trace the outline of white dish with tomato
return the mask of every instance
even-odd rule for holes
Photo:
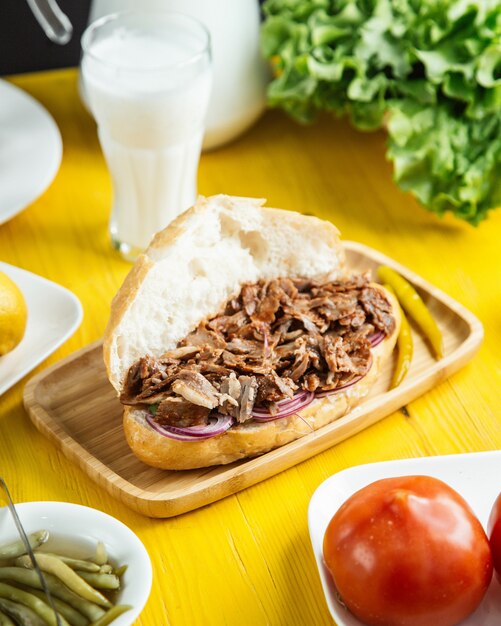
[[[312,497],[309,508],[309,525],[311,541],[328,607],[338,626],[361,626],[370,622],[389,626],[406,625],[455,623],[464,626],[498,626],[501,620],[501,586],[499,577],[491,576],[493,559],[499,574],[499,535],[489,551],[486,533],[501,535],[501,519],[495,523],[494,516],[501,518],[501,505],[490,515],[501,489],[500,472],[494,469],[501,466],[501,452],[497,451],[385,462],[353,467],[338,473],[322,483]],[[350,577],[360,573],[353,564],[357,559],[370,569],[368,592],[357,597],[356,583],[350,585]],[[419,606],[419,598],[432,597],[439,585],[443,585],[443,601],[439,599],[434,611],[443,610],[442,617],[432,616],[429,601]],[[403,591],[402,579],[409,575],[409,561],[422,575],[420,589],[408,580],[409,589]],[[390,601],[384,599],[392,575],[400,580],[390,591],[398,594]],[[351,606],[358,615],[374,615],[366,622],[357,618],[345,605]],[[452,616],[468,610],[469,605],[474,611],[458,621]],[[378,491],[384,494],[385,503],[381,504],[375,484],[389,487]],[[340,586],[348,584],[343,595],[335,586],[333,575]],[[382,519],[386,525],[395,527],[393,537],[386,532]],[[459,592],[458,577],[465,577],[464,590]],[[423,547],[432,545],[432,551],[423,556]],[[469,543],[464,540],[464,529],[470,534]],[[429,554],[442,555],[435,563]],[[457,600],[471,594],[471,599],[464,602]],[[431,510],[439,510],[439,514],[427,515]],[[432,525],[443,524],[439,532]],[[402,485],[396,484],[395,478],[401,478]],[[461,541],[454,541],[460,530]],[[346,507],[347,500],[357,506]],[[407,611],[414,601],[414,609]],[[404,546],[398,553],[397,545]],[[430,484],[434,488],[427,493]],[[356,493],[363,489],[361,496]]]

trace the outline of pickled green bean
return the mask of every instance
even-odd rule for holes
[[[47,626],[45,621],[44,621],[35,613],[23,605],[10,601],[6,599],[0,598],[0,609],[14,619],[19,624],[23,626]]]
[[[0,597],[25,606],[32,610],[35,613],[50,626],[57,626],[56,616],[53,610],[43,601],[31,594],[15,587],[0,582]],[[62,626],[70,626],[64,617],[60,616],[59,619]]]
[[[74,570],[81,570],[91,572],[96,572],[96,573],[100,571],[100,566],[93,562],[70,558],[60,554],[45,552],[46,551],[41,552],[37,551],[35,555],[38,559],[38,554],[42,554],[52,556],[57,558]]]
[[[58,613],[66,619],[71,626],[86,626],[89,624],[89,620],[71,606],[63,601],[55,597],[52,598],[54,606]],[[42,600],[46,600],[46,596],[43,591],[30,589],[29,592]]]
[[[17,539],[16,541],[0,546],[0,560],[12,559],[26,554],[26,548],[23,541]],[[38,548],[38,547],[48,540],[49,534],[47,530],[41,530],[28,535],[28,540],[32,549]]]
[[[113,572],[117,577],[121,578],[128,568],[128,565],[125,564],[115,569]]]
[[[115,590],[120,588],[120,582],[118,577],[112,574],[106,574],[92,573],[75,570],[75,574],[76,573],[94,588],[99,589]]]
[[[109,600],[102,595],[101,593],[94,589],[69,567],[59,559],[55,557],[38,552],[37,560],[39,567],[45,572],[50,573],[58,577],[68,588],[87,600],[95,603],[106,608],[110,608],[111,604]],[[24,556],[17,559],[16,562],[20,566],[29,568],[32,566],[30,559]]]
[[[9,616],[1,611],[0,612],[0,626],[15,626],[15,623],[8,617]]]
[[[54,575],[46,573],[45,577],[49,590],[53,597],[57,597],[73,607],[91,621],[95,621],[104,615],[105,611],[97,605],[82,598],[69,589]],[[20,567],[6,567],[0,569],[0,580],[5,580],[17,583],[40,590],[42,586],[37,574],[34,570]]]
[[[91,626],[107,626],[119,616],[132,608],[131,606],[127,605],[114,605],[111,609],[107,611],[103,617],[96,621],[91,624]]]
[[[104,544],[101,540],[97,543],[95,556],[94,558],[94,562],[98,565],[103,565],[107,563],[108,561],[108,557],[106,549]]]

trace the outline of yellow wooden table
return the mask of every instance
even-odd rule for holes
[[[399,260],[464,304],[483,321],[486,339],[478,355],[466,368],[401,411],[314,458],[238,494],[180,517],[156,521],[137,515],[96,486],[33,427],[22,405],[23,380],[0,398],[0,469],[17,501],[58,500],[80,503],[106,511],[131,527],[146,545],[154,566],[153,592],[137,624],[148,626],[301,626],[333,624],[323,598],[310,545],[307,524],[307,505],[315,488],[330,475],[349,466],[383,460],[501,448],[500,269],[501,209],[477,229],[449,218],[441,221],[418,206],[411,197],[398,190],[391,180],[391,168],[384,158],[384,134],[360,134],[345,123],[325,117],[312,127],[300,127],[276,111],[267,113],[245,136],[228,146],[201,157],[198,191],[204,194],[220,193],[266,197],[271,205],[311,213],[335,222],[345,238],[361,241]],[[103,335],[111,299],[130,267],[111,250],[106,230],[111,199],[110,179],[97,140],[95,125],[78,98],[76,70],[66,70],[12,78],[13,82],[35,96],[53,115],[62,133],[64,148],[62,167],[49,190],[22,213],[0,227],[0,259],[54,280],[73,291],[83,303],[84,319],[79,331],[38,368],[36,372]]]

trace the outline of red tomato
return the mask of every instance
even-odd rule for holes
[[[487,537],[480,523],[462,497],[442,481],[428,476],[409,476],[379,480],[358,491],[343,504],[331,520],[325,534],[323,548],[324,559],[343,602],[362,621],[372,626],[454,626],[473,612],[481,601],[490,583],[493,569],[491,553]]]
[[[496,571],[498,581],[501,583],[501,495],[500,493],[495,502],[489,518],[488,527],[488,533],[493,557],[494,567]]]

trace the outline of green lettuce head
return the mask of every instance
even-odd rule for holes
[[[441,215],[447,210],[475,225],[486,217],[488,210],[501,203],[501,5],[499,0],[287,0],[267,0],[264,5],[265,19],[262,31],[262,49],[276,72],[268,92],[269,105],[283,108],[300,122],[311,122],[319,111],[330,111],[337,115],[348,115],[355,126],[364,130],[376,129],[386,123],[389,136],[389,157],[394,163],[395,180],[403,189],[411,192],[430,210]]]

